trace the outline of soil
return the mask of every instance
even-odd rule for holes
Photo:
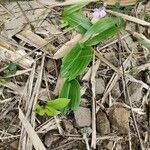
[[[57,98],[63,80],[60,75],[61,59],[54,59],[54,55],[71,41],[71,44],[79,42],[81,37],[72,29],[62,27],[61,18],[62,12],[64,8],[62,1],[58,1],[52,0],[50,4],[47,0],[30,1],[32,0],[17,1],[13,0],[0,1],[0,150],[30,150],[34,149],[47,150],[87,150],[93,149],[94,142],[97,150],[110,150],[114,149],[119,150],[141,150],[150,149],[150,48],[150,26],[141,24],[143,19],[145,24],[150,23],[150,1],[143,1],[133,5],[119,7],[118,5],[105,6],[109,10],[121,12],[121,17],[125,14],[126,29],[117,36],[109,39],[93,47],[101,57],[95,57],[95,62],[91,62],[86,70],[78,79],[81,86],[81,93],[82,97],[80,106],[78,110],[63,114],[54,117],[40,116],[35,113],[35,104],[38,103],[44,105],[47,100]],[[93,9],[101,7],[101,2],[91,2],[83,11],[88,16],[92,16]],[[112,66],[118,69],[122,73],[118,73]],[[75,1],[66,0],[65,2],[74,3]],[[94,83],[91,75],[95,74]],[[97,68],[93,74],[92,67]],[[93,95],[95,95],[94,99],[95,105],[93,105]],[[148,43],[146,47],[143,41]],[[133,3],[129,0],[129,4]]]

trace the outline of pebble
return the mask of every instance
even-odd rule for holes
[[[77,110],[75,111],[74,112],[75,121],[77,126],[80,127],[90,126],[92,121],[91,120],[91,112],[89,108],[81,107]]]
[[[105,83],[103,79],[101,78],[96,78],[95,81],[96,81],[95,86],[95,93],[98,94],[103,94],[103,93],[105,89]]]
[[[110,123],[107,117],[106,113],[101,110],[99,110],[96,116],[96,120],[97,132],[101,133],[99,134],[102,135],[109,134],[110,132]]]

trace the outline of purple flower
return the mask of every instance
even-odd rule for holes
[[[93,16],[93,18],[97,18],[95,19],[100,18],[101,18],[105,16],[106,14],[106,8],[104,7],[100,7],[102,8],[96,9],[98,8],[94,9]]]

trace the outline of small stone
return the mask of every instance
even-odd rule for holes
[[[47,71],[50,72],[55,68],[54,61],[50,59],[49,59],[47,63]]]
[[[14,126],[11,126],[8,130],[9,133],[14,134],[16,131],[17,133],[18,128]]]
[[[51,131],[47,133],[46,133],[44,141],[44,144],[48,147],[50,147],[58,142],[60,138],[59,136],[55,136],[54,134],[58,134],[59,133],[55,130],[53,130]]]
[[[89,137],[91,135],[92,131],[91,127],[83,127],[85,128],[81,128],[80,132],[83,134],[87,133],[85,134]]]
[[[108,142],[105,146],[106,149],[108,150],[112,150],[114,143],[113,141],[108,141]]]
[[[133,102],[140,102],[140,101],[142,98],[143,97],[142,92],[143,86],[141,84],[137,83],[131,83],[129,87],[129,90],[130,98],[132,101]]]
[[[98,94],[103,94],[103,93],[105,89],[105,83],[103,79],[101,78],[96,78],[95,81],[96,81],[95,88],[95,93]]]
[[[20,141],[16,140],[14,141],[9,145],[15,150],[19,149],[18,148],[19,142]]]
[[[129,130],[129,123],[130,111],[126,110],[121,104],[117,103],[118,104],[114,104],[109,108],[108,109],[108,114],[109,120],[113,130],[114,130],[121,134],[128,134]]]
[[[81,106],[78,110],[74,111],[75,121],[77,126],[80,127],[90,126],[91,124],[91,112],[89,108],[82,107]]]
[[[110,124],[108,119],[106,113],[101,110],[99,110],[96,117],[96,122],[97,130],[100,134],[101,135],[109,134],[110,132]]]
[[[66,134],[75,134],[76,131],[74,127],[73,126],[72,122],[68,120],[64,119],[62,121],[62,125],[64,129]]]
[[[121,92],[119,86],[119,82],[116,82],[116,83],[113,89],[112,90],[112,96],[115,100],[116,99],[121,96]]]
[[[80,106],[84,107],[88,107],[89,105],[89,101],[87,99],[83,98],[82,97],[80,104]]]

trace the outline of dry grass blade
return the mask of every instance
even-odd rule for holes
[[[69,53],[69,52],[76,44],[76,43],[80,41],[82,37],[83,36],[79,34],[77,35],[72,39],[66,43],[54,54],[53,59],[59,59],[63,57],[68,53]]]
[[[58,96],[59,94],[60,89],[61,89],[64,82],[64,80],[59,74],[56,84],[54,91],[55,96]]]
[[[136,0],[120,0],[119,2],[121,6],[124,6],[133,5],[138,1]],[[115,0],[101,0],[104,2],[109,5],[115,5],[117,1]]]
[[[132,16],[131,16],[121,13],[110,10],[107,10],[107,12],[118,17],[121,17],[126,20],[136,23],[141,25],[150,27],[150,23],[145,21]]]
[[[96,51],[95,50],[95,55],[103,62],[106,64],[117,73],[120,74],[121,74],[120,70],[111,63],[99,53]]]
[[[27,53],[23,50],[19,50],[17,51],[16,52],[15,47],[12,46],[8,43],[7,43],[1,39],[0,40],[0,49],[1,47],[0,55],[0,59],[5,60],[16,61],[14,60],[22,58],[19,62],[18,60],[18,64],[24,68],[27,69],[25,68],[30,68],[34,60],[30,57],[25,58],[22,56],[26,54]]]
[[[1,100],[0,103],[0,104],[12,101],[12,98],[8,98],[8,99]]]
[[[18,85],[13,83],[14,82],[7,82],[3,84],[2,85],[2,86],[7,87],[7,88],[12,90],[15,94],[18,94],[22,96],[23,93],[22,92],[24,88],[24,87]]]
[[[19,109],[19,118],[26,131],[27,132],[29,137],[30,137],[30,139],[32,142],[34,146],[35,150],[46,150],[46,149],[43,144],[42,142],[35,131],[34,130],[33,128],[25,116],[20,108]]]
[[[15,37],[17,37],[23,41],[25,41],[25,42],[30,44],[30,45],[35,47],[37,48],[41,46],[42,45],[46,45],[47,43],[47,41],[46,40],[42,38],[38,35],[32,32],[30,29],[27,28],[25,29],[19,33],[15,35],[17,36]],[[45,46],[41,48],[46,53],[50,53],[48,52],[53,51],[53,49],[51,45],[49,43],[48,46]]]
[[[54,0],[48,1],[50,0],[38,0],[39,2],[45,5],[49,5],[51,7],[60,6],[71,5],[79,3],[90,2],[95,2],[99,0],[66,0],[63,2],[60,1],[60,2]]]
[[[55,119],[50,119],[48,120],[41,125],[36,128],[36,131],[39,133],[46,133],[51,130],[56,130],[57,128],[56,122]]]
[[[31,71],[33,69],[28,69],[24,70],[18,71],[16,73],[5,77],[0,77],[3,78],[9,78],[17,76],[24,74],[25,74]]]
[[[100,63],[100,60],[99,62],[98,60],[96,65],[94,65],[95,61],[95,57],[93,57],[93,63],[91,77],[92,92],[92,137],[91,141],[92,139],[91,143],[91,147],[95,149],[96,147],[96,109],[95,96],[96,98],[95,91],[95,79],[96,73],[99,67]]]

